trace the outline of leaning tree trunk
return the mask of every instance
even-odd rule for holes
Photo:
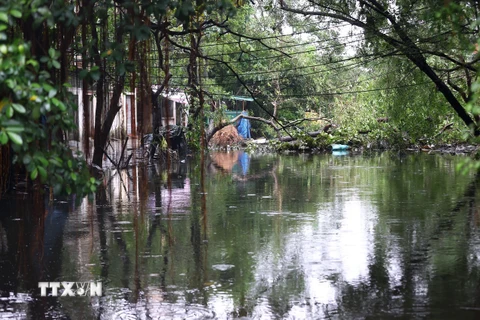
[[[109,108],[104,121],[101,121],[95,124],[95,131],[94,152],[93,156],[92,163],[100,167],[101,169],[103,162],[103,156],[105,147],[107,143],[112,125],[115,118],[121,107],[120,103],[119,103],[122,91],[123,91],[125,80],[125,76],[120,76],[113,93]],[[98,113],[102,113],[97,109],[96,120]]]

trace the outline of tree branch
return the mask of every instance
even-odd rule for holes
[[[240,83],[248,92],[251,97],[258,106],[268,115],[273,118],[278,125],[290,136],[291,136],[289,132],[284,128],[277,118],[272,115],[256,98],[253,91],[250,89],[235,71],[227,62],[217,59],[202,55],[197,51],[197,55],[202,58],[208,60],[209,60],[225,65],[233,74]],[[171,40],[171,43],[178,47],[187,51],[191,51],[192,49],[188,47],[182,45]]]
[[[466,102],[468,102],[468,98],[466,92],[461,88],[455,84],[451,81],[450,73],[448,73],[447,76],[447,81],[448,85],[458,92],[461,95],[462,99]]]
[[[470,64],[472,64],[479,61],[479,59],[478,58],[469,63],[463,62],[455,59],[449,56],[444,53],[434,51],[419,49],[424,53],[434,55],[445,59],[457,65],[475,72],[477,72],[477,68],[474,67]]]
[[[226,30],[226,32],[231,34],[240,38],[243,38],[258,42],[262,45],[271,50],[276,51],[290,58],[292,58],[292,56],[280,50],[265,43],[262,38],[255,37],[249,36],[233,31],[226,26],[218,24],[217,25],[214,21],[213,24]]]
[[[429,64],[423,54],[421,49],[415,44],[402,27],[396,20],[394,16],[389,13],[380,3],[375,0],[361,0],[361,3],[368,5],[372,9],[386,17],[389,21],[394,31],[400,40],[394,38],[383,33],[373,25],[361,21],[344,13],[335,13],[324,11],[310,11],[288,8],[285,4],[284,0],[280,0],[280,8],[285,11],[303,15],[314,15],[323,17],[327,17],[346,22],[370,32],[386,42],[386,43],[399,50],[427,76],[436,86],[467,127],[473,128],[475,136],[480,136],[480,130],[477,124],[474,120],[468,113],[460,102],[455,96],[446,83],[440,78]],[[335,9],[325,7],[326,10],[333,10]],[[451,58],[445,55],[446,59]]]

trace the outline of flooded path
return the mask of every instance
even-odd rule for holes
[[[135,167],[125,171],[107,173],[93,203],[84,199],[78,207],[68,202],[54,203],[43,217],[32,215],[34,203],[26,195],[0,200],[0,319],[316,319],[393,318],[476,319],[480,317],[480,207],[477,181],[473,175],[461,175],[454,168],[463,158],[417,154],[402,156],[385,153],[373,156],[287,156],[273,155],[251,156],[242,152],[210,154],[207,162],[204,193],[201,188],[200,163],[175,164],[167,173],[157,165]],[[38,281],[103,281],[103,297],[40,297]]]

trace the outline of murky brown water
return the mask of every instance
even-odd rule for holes
[[[108,173],[92,204],[85,199],[78,208],[69,202],[57,203],[39,217],[27,195],[18,195],[16,199],[4,199],[0,203],[0,319],[17,319],[65,318],[74,319],[295,319],[413,318],[480,319],[480,220],[477,185],[473,176],[463,176],[454,170],[461,158],[420,155],[335,156],[331,155],[305,156],[250,155],[236,152],[227,154],[211,154],[206,168],[205,193],[201,190],[200,167],[198,162],[174,165],[168,173],[157,166],[136,167],[126,171]],[[103,297],[39,297],[38,281],[93,281],[103,281]]]

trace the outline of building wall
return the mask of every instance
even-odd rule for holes
[[[122,93],[120,100],[121,105],[121,109],[117,114],[111,128],[111,137],[122,139],[127,136],[131,138],[137,136],[137,128],[138,122],[136,118],[137,105],[136,92],[130,92]],[[162,119],[161,126],[172,125],[176,125],[187,126],[188,122],[188,117],[186,104],[171,100],[167,97],[160,97],[160,107]],[[70,89],[77,104],[78,108],[75,112],[74,116],[78,129],[68,134],[68,140],[83,141],[84,137],[84,131],[85,121],[84,116],[85,112],[83,100],[83,91],[81,87],[75,87]],[[89,103],[88,102],[90,125],[87,132],[90,138],[94,138],[95,119],[95,115],[97,100],[93,91],[88,91]],[[169,108],[168,113],[168,120],[167,117],[167,107]]]

